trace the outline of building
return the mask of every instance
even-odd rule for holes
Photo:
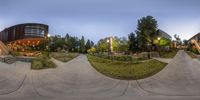
[[[192,48],[197,49],[200,54],[200,33],[199,33],[195,35],[188,40],[189,44],[192,44]]]
[[[48,25],[37,23],[23,23],[25,24],[20,24],[16,25],[6,28],[2,31],[0,33],[0,41],[1,41],[8,46],[11,50],[16,49],[18,49],[23,48],[27,46],[36,46],[42,43],[45,39],[46,36],[47,38],[48,32]]]
[[[195,35],[189,39],[189,42],[194,39],[195,41],[196,39],[196,42],[200,43],[200,33],[199,33]]]
[[[158,28],[157,33],[159,33],[159,36],[167,39],[172,40],[172,37],[167,33],[160,29],[159,30]]]

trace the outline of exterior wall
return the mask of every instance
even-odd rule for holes
[[[163,37],[167,39],[172,40],[172,37],[170,35],[163,31],[159,29],[158,32],[160,37]]]
[[[43,37],[47,36],[48,32],[48,25],[36,23],[26,23],[24,24],[20,24],[13,26],[10,27],[5,29],[1,32],[0,33],[0,41],[1,41],[5,43],[18,40],[22,39],[31,38],[45,38]]]
[[[199,44],[200,42],[200,33],[197,34],[188,40],[191,41],[193,39],[195,39]]]
[[[197,43],[197,45],[198,43],[200,47],[200,33],[197,34],[193,36],[193,37],[188,40],[188,43],[194,44],[192,46],[193,49],[197,49],[198,47],[199,46],[195,45],[196,44],[192,42],[193,38]]]

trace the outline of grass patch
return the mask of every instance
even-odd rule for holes
[[[50,58],[44,55],[40,55],[42,56],[39,56],[34,59],[33,60],[31,65],[31,69],[39,70],[40,69],[54,68],[57,67],[55,63],[50,60]]]
[[[51,56],[56,59],[63,62],[67,62],[72,59],[78,56],[78,54],[76,53],[62,53],[58,52],[55,52],[51,53]]]
[[[192,52],[188,51],[185,52],[192,58],[198,58],[198,56]]]
[[[173,57],[177,54],[178,50],[173,50],[171,51],[170,51],[166,52],[168,51],[164,52],[160,52],[160,57],[165,58],[175,58]]]
[[[131,80],[142,79],[153,75],[157,73],[164,68],[167,64],[162,62],[160,62],[156,60],[151,60],[143,62],[130,62],[114,61],[97,57],[89,55],[88,54],[88,59],[91,64],[96,70],[105,75],[110,77],[125,80]]]

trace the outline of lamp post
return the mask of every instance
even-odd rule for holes
[[[48,56],[49,58],[49,39],[51,35],[49,33],[47,36],[47,49],[46,47]]]
[[[157,40],[158,38],[158,51],[160,57],[160,39],[162,38],[158,37]]]
[[[108,56],[109,58],[111,54],[112,55],[113,50],[112,43],[112,37],[110,37],[107,39],[108,47]]]
[[[148,43],[147,45],[148,53],[147,51],[148,55],[148,59],[150,59],[151,58],[150,53],[150,43]]]
[[[110,45],[109,47],[110,42],[109,44],[110,40],[108,39],[107,38],[108,50],[108,59],[110,55],[110,47],[109,49]]]

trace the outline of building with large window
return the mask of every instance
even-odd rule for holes
[[[2,41],[5,45],[6,43],[8,47],[12,50],[14,49],[18,49],[30,46],[36,46],[42,43],[45,39],[46,36],[47,38],[48,32],[48,25],[36,23],[23,23],[25,24],[20,24],[16,25],[6,28],[2,31],[0,33],[0,41]]]
[[[159,37],[162,37],[167,39],[172,40],[172,37],[167,33],[160,29],[157,30],[157,31],[159,35]]]

